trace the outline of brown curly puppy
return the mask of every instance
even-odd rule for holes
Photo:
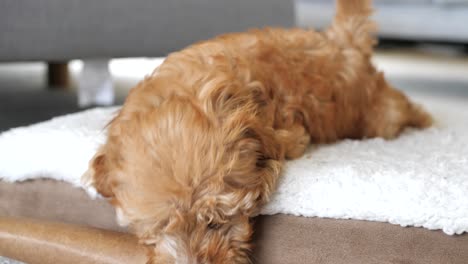
[[[86,176],[103,196],[109,197],[116,210],[121,223],[130,225],[142,243],[150,246],[152,253],[150,263],[249,263],[250,240],[252,229],[249,218],[256,214],[274,191],[284,160],[301,156],[309,143],[331,142],[343,138],[395,137],[407,126],[428,127],[432,118],[386,82],[382,73],[377,71],[370,60],[375,41],[372,35],[375,26],[367,19],[371,12],[370,0],[339,0],[337,14],[332,26],[327,31],[270,29],[224,35],[209,41],[199,43],[170,55],[160,67],[133,89],[119,114],[110,124],[107,141],[92,160]]]

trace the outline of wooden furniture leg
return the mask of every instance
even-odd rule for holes
[[[68,68],[68,62],[48,62],[48,68],[47,77],[48,87],[52,88],[53,89],[66,89],[68,86],[69,88],[70,80]]]

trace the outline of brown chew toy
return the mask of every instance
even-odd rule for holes
[[[138,244],[136,237],[130,234],[116,232],[67,224],[47,222],[36,220],[6,217],[0,216],[0,255],[25,262],[29,264],[54,264],[58,263],[81,264],[112,264],[147,263],[146,249],[142,246]]]

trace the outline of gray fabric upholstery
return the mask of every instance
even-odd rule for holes
[[[241,31],[251,27],[261,27],[266,25],[291,26],[294,22],[293,0],[177,0],[165,1],[143,0],[66,0],[36,0],[24,1],[6,0],[0,2],[0,61],[37,60],[59,60],[79,58],[100,57],[162,56],[196,41],[206,39],[224,32]]]

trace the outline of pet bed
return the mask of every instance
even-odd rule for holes
[[[261,216],[256,219],[254,242],[256,246],[254,253],[255,264],[351,264],[438,264],[442,263],[465,264],[468,258],[468,235],[448,236],[442,232],[413,227],[404,228],[386,223],[364,221],[298,217],[280,214],[272,216]],[[0,216],[16,216],[69,223],[112,230],[125,231],[115,223],[113,210],[105,201],[91,198],[82,190],[62,181],[50,180],[30,180],[25,182],[9,183],[0,181]],[[34,263],[49,264],[55,263],[43,261]],[[66,263],[78,263],[71,260]],[[95,262],[101,264],[106,262]]]
[[[439,231],[431,231],[420,228],[403,228],[389,224],[356,220],[384,221],[405,226],[419,226],[431,229],[441,229],[448,234],[460,234],[468,230],[468,147],[468,137],[464,135],[468,128],[468,107],[461,101],[419,97],[420,100],[436,118],[436,127],[423,131],[407,131],[398,139],[391,141],[372,139],[361,141],[346,140],[332,145],[312,147],[303,158],[288,163],[276,194],[263,211],[256,224],[256,258],[260,263],[465,263],[468,258],[468,239],[467,235],[448,236]],[[4,179],[0,186],[0,215],[22,216],[82,224],[109,229],[119,229],[114,223],[112,209],[103,201],[95,198],[94,190],[88,188],[86,193],[80,188],[79,177],[86,168],[87,162],[105,135],[103,127],[117,109],[97,109],[81,113],[62,117],[40,124],[9,131],[0,136],[0,176]],[[277,213],[353,220],[306,218],[282,215]],[[50,178],[56,180],[41,180],[37,178]]]

